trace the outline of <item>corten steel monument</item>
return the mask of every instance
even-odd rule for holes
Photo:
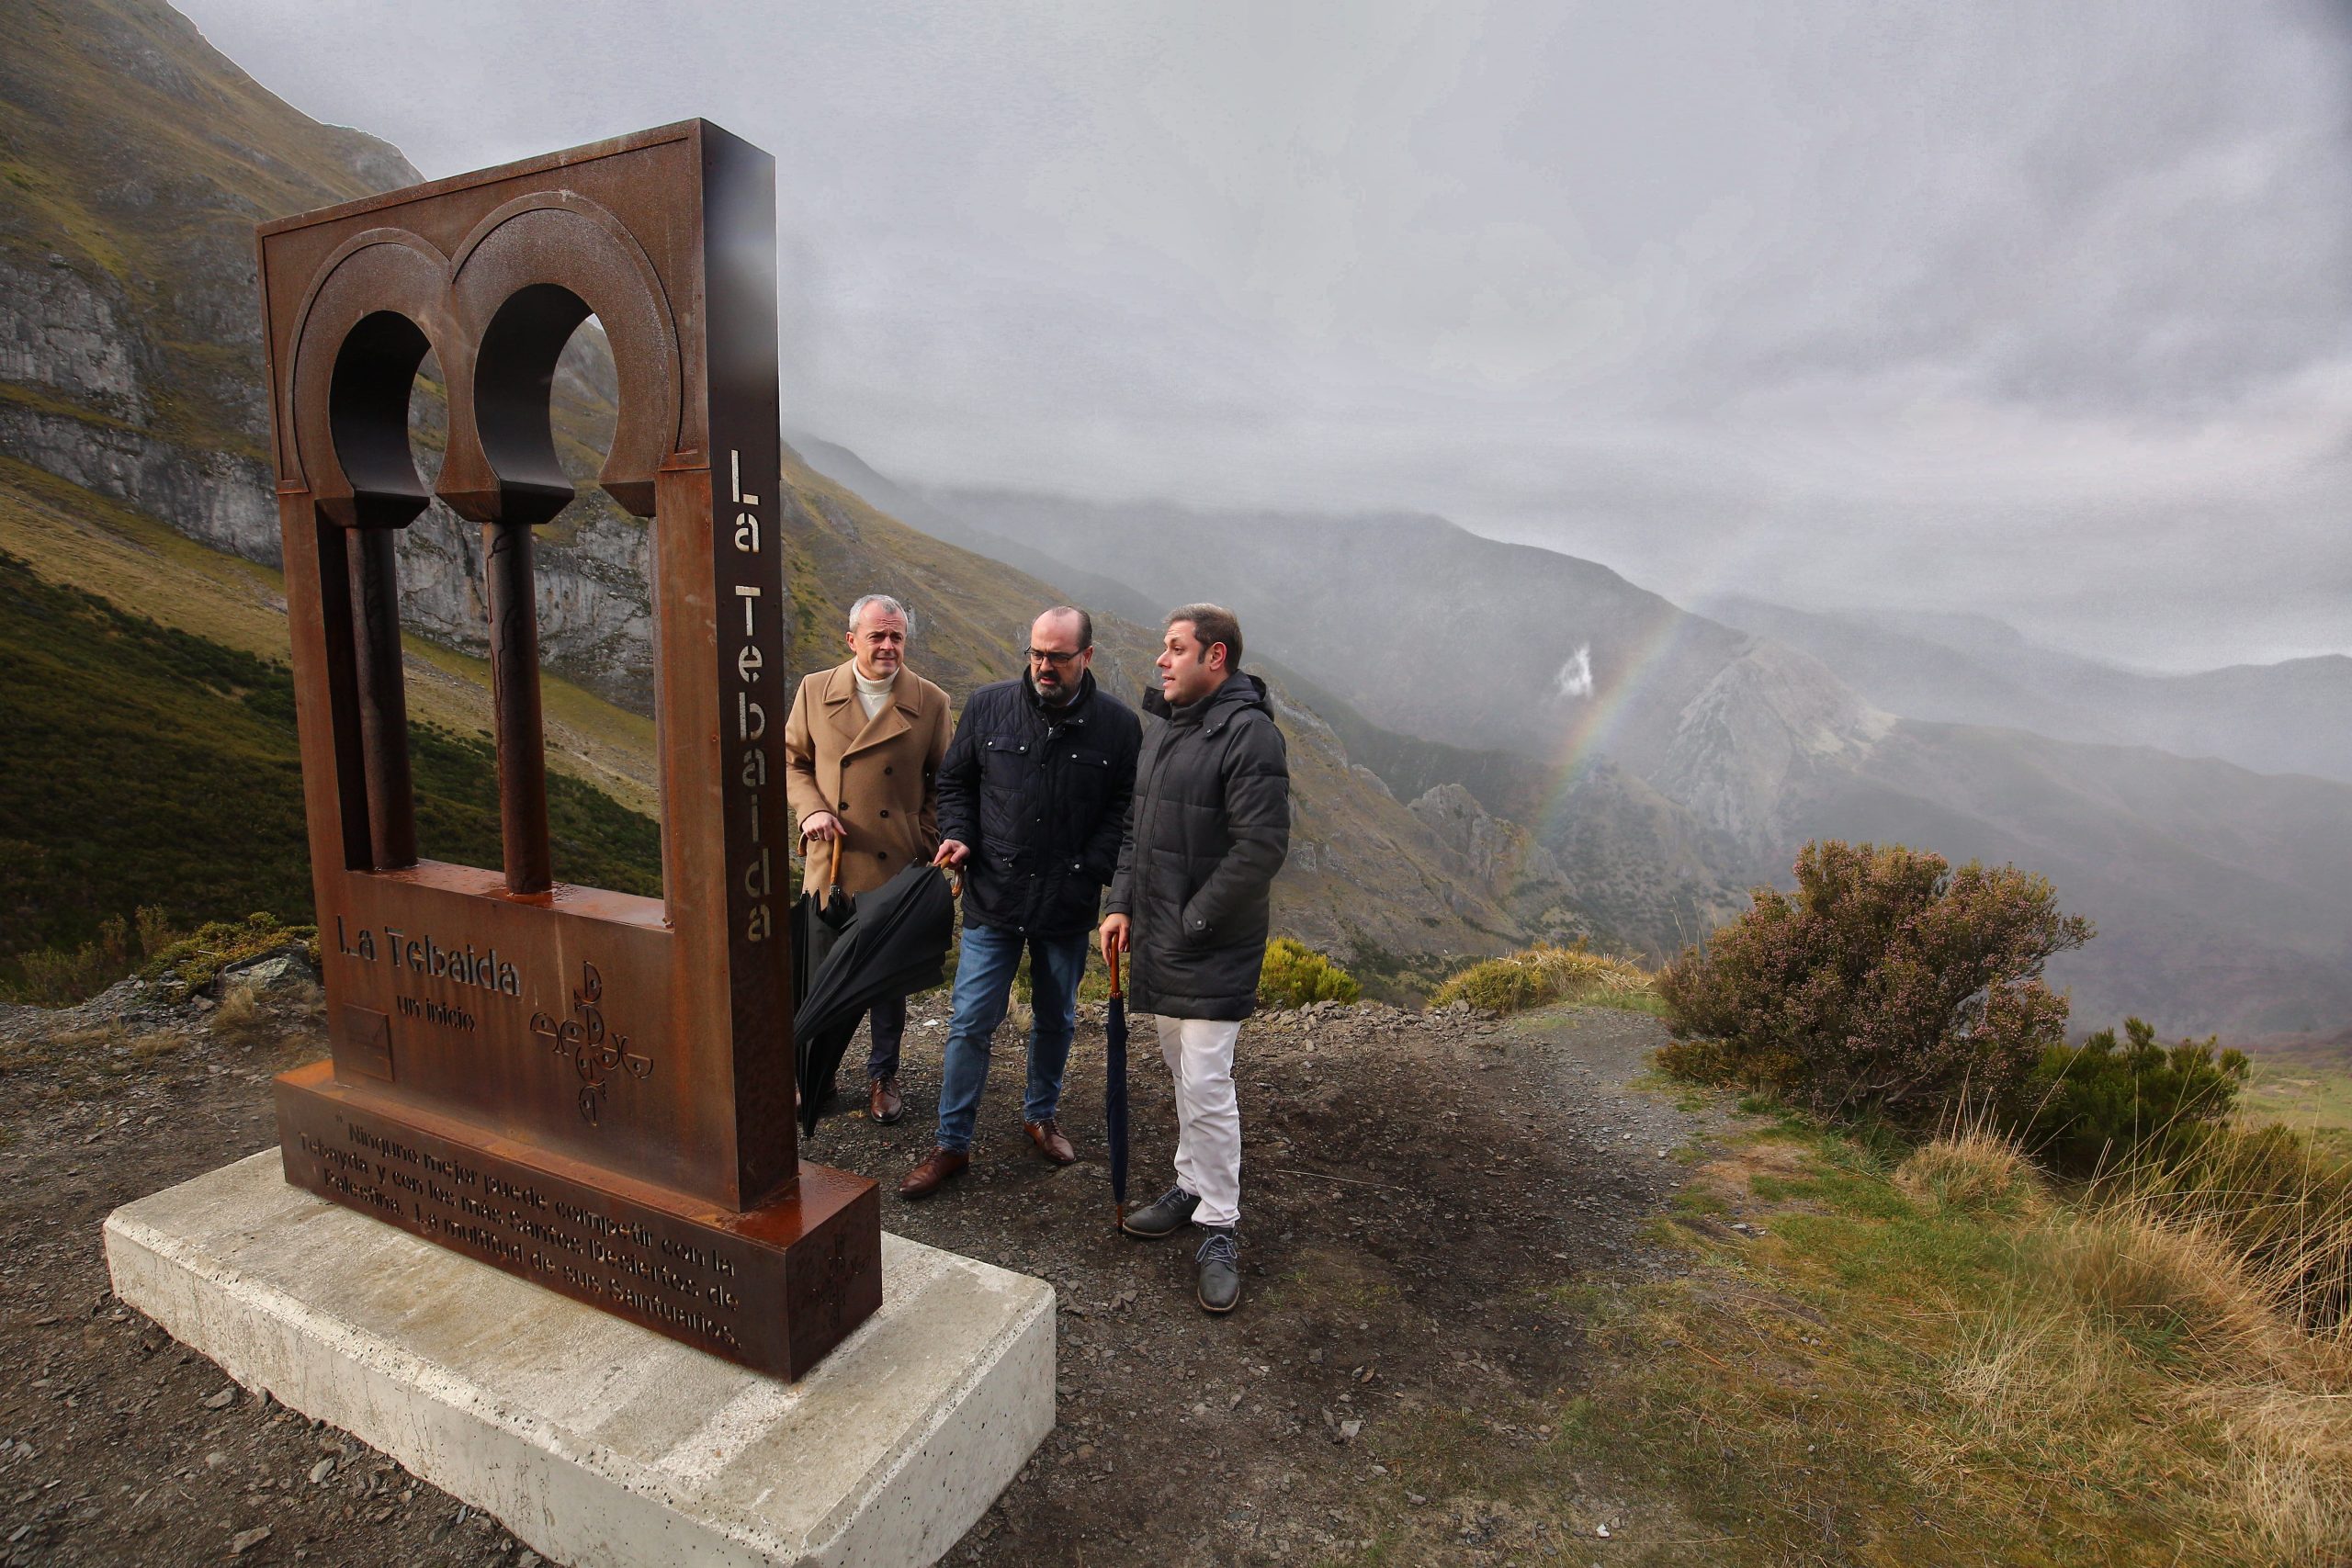
[[[259,246],[288,603],[333,1058],[279,1077],[276,1103],[288,1181],[707,1350],[765,1371],[797,1378],[881,1304],[879,1204],[873,1182],[798,1160],[794,1116],[783,763],[787,595],[782,560],[773,160],[707,122],[692,121],[263,225]],[[550,378],[566,340],[592,312],[605,328],[619,374],[618,423],[598,482],[650,527],[664,897],[653,900],[551,879],[533,591],[533,532],[572,499],[549,431]],[[411,387],[429,348],[447,382],[448,442],[435,493],[483,532],[504,865],[496,871],[419,859],[407,747],[394,536],[429,503],[407,436]]]

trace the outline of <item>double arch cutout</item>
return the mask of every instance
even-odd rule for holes
[[[291,481],[310,492],[321,523],[321,573],[331,621],[348,624],[351,661],[336,700],[353,717],[340,767],[346,799],[365,806],[345,811],[346,865],[389,871],[416,863],[413,792],[408,760],[393,536],[438,496],[460,516],[482,525],[505,882],[510,895],[537,897],[551,888],[531,529],[554,518],[575,495],[555,453],[550,406],[555,366],[575,329],[593,313],[605,329],[619,376],[619,414],[598,483],[628,513],[654,516],[657,473],[673,456],[682,425],[684,370],[675,320],[657,273],[637,240],[606,209],[571,191],[521,197],[486,215],[450,256],[409,230],[378,227],[351,237],[327,259],[296,319],[282,426],[294,431]],[[410,448],[407,412],[413,381],[427,353],[436,355],[448,383],[448,443],[438,479],[428,492]]]
[[[653,515],[654,475],[677,445],[683,404],[683,368],[674,314],[657,274],[636,238],[605,208],[572,192],[526,195],[488,214],[449,257],[405,229],[375,228],[350,238],[328,260],[297,317],[285,423],[297,433],[294,475],[330,522],[356,528],[401,527],[421,513],[430,498],[407,450],[406,412],[410,384],[427,350],[436,354],[449,386],[449,439],[435,492],[460,515],[476,522],[545,523],[574,495],[555,457],[548,408],[555,363],[573,330],[591,313],[601,321],[621,375],[619,417],[598,483],[622,508],[641,518]]]

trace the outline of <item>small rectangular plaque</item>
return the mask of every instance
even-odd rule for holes
[[[342,1039],[335,1043],[334,1061],[342,1067],[387,1082],[394,1081],[394,1074],[389,1016],[382,1011],[347,1003],[342,1009],[345,1027]]]

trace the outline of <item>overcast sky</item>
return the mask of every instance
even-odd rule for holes
[[[2055,644],[2165,669],[2352,649],[2352,22],[2319,6],[1608,4],[905,6],[479,0],[181,0],[215,44],[300,109],[387,137],[435,176],[698,114],[766,146],[779,161],[786,423],[838,440],[899,480],[1323,510],[1407,507],[1602,561],[1682,603],[1733,590],[1814,607],[1864,604],[1985,610]]]

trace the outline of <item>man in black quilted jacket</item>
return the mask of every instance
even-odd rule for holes
[[[1039,615],[1029,629],[1024,676],[980,688],[967,701],[938,774],[939,863],[961,866],[964,879],[962,942],[944,1061],[935,1147],[900,1183],[902,1197],[924,1198],[967,1168],[992,1045],[1024,950],[1030,961],[1034,1021],[1028,1042],[1024,1127],[1040,1156],[1059,1165],[1072,1162],[1075,1150],[1057,1126],[1057,1105],[1075,1023],[1076,999],[1102,888],[1114,872],[1139,748],[1140,724],[1133,710],[1098,687],[1090,669],[1093,650],[1091,618],[1082,610],[1060,605]]]
[[[1180,1125],[1175,1187],[1122,1221],[1129,1235],[1158,1239],[1194,1224],[1206,1233],[1195,1258],[1197,1300],[1210,1313],[1227,1313],[1239,1302],[1238,1224],[1241,1136],[1232,1067],[1240,1022],[1252,1012],[1271,922],[1270,886],[1286,858],[1290,818],[1286,749],[1262,681],[1239,671],[1241,631],[1230,611],[1194,604],[1170,612],[1159,659],[1160,690],[1146,697],[1144,710],[1163,719],[1146,739],[1102,931],[1104,952],[1131,952],[1129,993],[1136,1010],[1156,1014],[1160,1045],[1174,1081]]]

